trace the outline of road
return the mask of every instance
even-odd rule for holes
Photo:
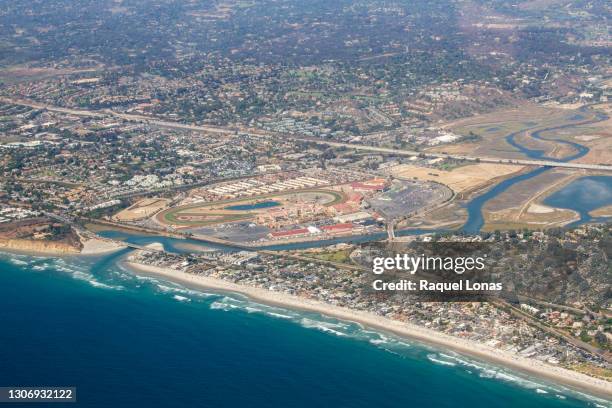
[[[70,226],[80,234],[91,237],[101,240],[114,243],[119,245],[133,249],[145,250],[150,251],[161,252],[165,252],[163,249],[161,250],[123,241],[116,240],[109,238],[103,237],[93,232],[83,228],[77,224],[71,219],[68,217],[57,214],[50,212],[43,212],[46,216],[50,218]]]
[[[147,234],[163,236],[180,239],[189,239],[201,242],[205,244],[215,244],[239,250],[243,250],[255,252],[266,255],[283,258],[309,262],[331,266],[341,269],[356,271],[368,271],[364,267],[357,265],[324,260],[290,253],[286,251],[280,251],[268,250],[246,244],[237,243],[232,241],[214,237],[195,234],[188,234],[179,232],[171,233],[167,231],[160,230],[120,223],[112,221],[80,217],[81,221],[104,225],[111,227],[121,228]],[[48,216],[77,228],[80,228],[72,219],[48,212]],[[132,248],[149,250],[149,248],[139,246],[121,241],[118,241],[122,244]]]
[[[540,329],[575,346],[576,347],[602,358],[609,363],[612,363],[612,354],[608,351],[600,349],[577,338],[571,336],[555,328],[549,326],[543,323],[536,318],[508,303],[504,301],[500,300],[494,302],[500,307],[505,309],[515,316]]]
[[[364,145],[359,144],[335,142],[290,135],[280,135],[248,128],[226,128],[222,127],[193,125],[161,120],[140,115],[118,113],[111,110],[96,111],[65,108],[44,104],[23,99],[0,97],[0,102],[32,107],[38,109],[45,109],[50,111],[88,117],[115,117],[123,120],[143,123],[164,128],[230,135],[240,133],[255,137],[269,138],[282,136],[301,141],[334,147],[340,147],[377,153],[389,154],[401,156],[421,156],[433,158],[446,158],[477,162],[509,164],[520,165],[554,167],[593,170],[612,172],[612,166],[606,165],[564,162],[545,160],[515,159],[508,159],[493,157],[474,156],[417,151]]]
[[[542,160],[516,159],[509,159],[489,157],[480,157],[451,154],[427,152],[420,152],[416,151],[381,147],[326,141],[320,141],[309,139],[299,139],[303,140],[333,147],[343,147],[358,150],[364,150],[372,152],[398,155],[409,156],[416,156],[420,155],[433,158],[447,158],[478,162],[536,166],[569,168],[608,171],[612,171],[612,166],[606,165],[586,164],[582,163],[562,162]]]

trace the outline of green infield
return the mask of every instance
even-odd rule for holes
[[[305,201],[316,201],[325,206],[330,206],[345,202],[347,198],[344,193],[331,190],[313,189],[288,192],[274,193],[259,196],[188,205],[171,208],[159,213],[156,217],[157,221],[169,225],[189,227],[200,227],[233,222],[251,220],[259,212],[266,210],[270,207],[256,205],[262,203],[262,200],[277,199],[279,206],[288,206],[292,205],[291,199],[301,199]],[[242,206],[246,209],[235,209]]]

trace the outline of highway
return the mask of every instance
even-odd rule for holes
[[[426,157],[437,158],[447,158],[477,162],[496,163],[536,166],[569,168],[593,170],[608,171],[612,171],[612,166],[579,163],[522,159],[508,159],[488,157],[480,157],[451,154],[415,151],[380,147],[338,142],[323,141],[308,139],[299,139],[303,140],[333,147],[343,147],[358,150],[362,150],[380,153],[408,156],[422,155]]]
[[[149,124],[172,129],[197,131],[222,134],[233,134],[239,132],[254,137],[261,137],[265,138],[276,137],[289,137],[295,140],[333,147],[340,147],[370,152],[406,156],[416,156],[420,155],[431,158],[446,158],[477,162],[520,165],[554,167],[591,170],[608,171],[612,172],[612,166],[606,165],[565,162],[546,160],[516,159],[508,159],[492,157],[472,156],[430,152],[380,147],[349,143],[335,142],[313,138],[309,138],[290,135],[278,135],[250,129],[231,129],[208,126],[189,125],[152,119],[136,115],[119,114],[113,112],[112,114],[125,120],[145,122]]]
[[[96,111],[64,108],[35,102],[29,100],[0,97],[0,102],[32,107],[38,109],[45,109],[50,111],[80,116],[99,117],[115,117],[123,120],[143,123],[164,128],[230,135],[238,133],[242,133],[254,137],[268,138],[277,137],[290,137],[295,140],[333,147],[339,147],[370,152],[403,156],[421,156],[433,158],[445,158],[477,162],[509,164],[517,165],[554,167],[612,172],[612,165],[606,165],[544,160],[516,159],[509,159],[493,157],[472,156],[398,149],[348,143],[336,142],[290,135],[282,135],[246,128],[229,128],[183,124],[175,122],[165,121],[140,115],[116,113],[110,110]]]

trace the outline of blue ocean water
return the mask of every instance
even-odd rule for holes
[[[78,407],[164,407],[179,406],[216,407],[497,407],[564,407],[609,406],[609,402],[599,400],[460,356],[366,329],[354,324],[307,313],[260,305],[238,296],[198,292],[156,279],[139,277],[121,267],[120,260],[127,250],[114,255],[96,258],[75,258],[57,259],[10,255],[0,255],[0,385],[57,385],[77,387]]]

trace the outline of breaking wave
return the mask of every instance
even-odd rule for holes
[[[452,362],[451,362],[439,359],[435,354],[428,354],[427,356],[428,360],[437,364],[449,366],[456,366],[457,364],[458,363]]]
[[[307,318],[302,318],[300,321],[301,326],[307,328],[311,328],[319,330],[324,332],[331,333],[338,336],[346,336],[350,335],[340,330],[346,328],[347,325],[343,324],[337,324],[321,321],[319,321]]]
[[[111,263],[98,271],[92,263],[75,258],[63,259],[14,255],[2,259],[18,267],[37,271],[56,270],[75,279],[88,282],[93,287],[111,290],[121,290],[146,286],[161,294],[166,294],[177,302],[187,303],[196,300],[205,302],[210,309],[225,311],[240,311],[246,313],[262,314],[273,318],[287,320],[306,328],[316,330],[340,337],[345,337],[367,342],[378,348],[404,358],[410,355],[416,358],[425,358],[432,363],[452,369],[463,369],[466,373],[505,382],[511,383],[551,398],[566,399],[571,395],[576,396],[583,400],[588,400],[592,405],[605,407],[608,402],[590,395],[572,391],[562,387],[540,382],[492,365],[473,360],[456,353],[447,351],[443,352],[425,345],[413,348],[413,343],[391,334],[370,330],[356,323],[346,322],[316,314],[260,304],[236,294],[227,296],[190,289],[167,281],[145,276],[137,275],[122,267],[120,262]]]

